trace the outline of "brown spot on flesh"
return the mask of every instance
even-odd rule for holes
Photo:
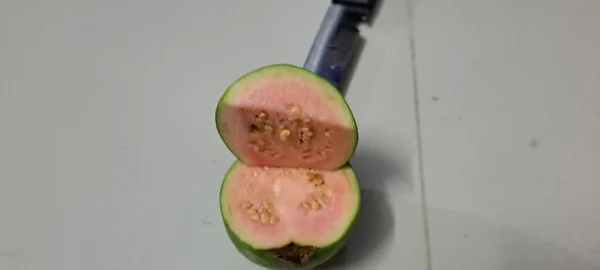
[[[259,132],[259,126],[256,124],[255,123],[251,123],[249,127],[250,134],[251,133],[255,133]]]
[[[315,248],[311,246],[301,246],[294,243],[290,243],[290,244],[283,247],[267,250],[267,254],[268,253],[282,260],[296,265],[300,265],[305,263],[309,261],[315,252]]]
[[[302,124],[302,121],[299,119],[295,119],[297,120],[293,120],[291,123],[292,128],[296,128]]]
[[[322,175],[318,173],[309,173],[308,175],[309,179],[309,183],[310,183],[315,186],[320,186],[324,184],[324,180]]]

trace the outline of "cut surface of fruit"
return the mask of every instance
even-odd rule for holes
[[[354,170],[348,164],[337,170],[329,171],[306,169],[272,168],[245,165],[240,161],[236,161],[229,170],[222,185],[220,198],[221,212],[229,235],[237,248],[249,259],[264,266],[277,269],[305,267],[317,265],[329,259],[344,245],[348,231],[352,228],[360,207],[360,191]]]
[[[217,129],[224,142],[234,155],[246,164],[255,166],[292,167],[332,170],[343,166],[352,157],[358,142],[358,132],[353,114],[344,98],[334,86],[319,76],[305,69],[285,64],[278,64],[257,69],[248,73],[237,80],[229,87],[220,100],[216,112]]]

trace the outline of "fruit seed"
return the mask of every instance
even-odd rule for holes
[[[328,200],[325,198],[317,197],[317,202],[323,206],[328,204]]]
[[[245,202],[241,204],[242,208],[247,209],[249,209],[254,205],[250,202]]]
[[[293,107],[290,111],[291,118],[290,119],[290,120],[294,120],[299,118],[301,114],[300,109],[296,108],[298,107]]]
[[[313,200],[309,201],[309,202],[311,209],[316,210],[320,209],[321,207],[321,206],[317,201]]]
[[[264,213],[262,214],[261,214],[260,218],[263,223],[265,223],[269,222],[270,218],[268,214]]]
[[[283,129],[280,133],[280,138],[282,141],[286,141],[289,136],[290,136],[291,132],[287,129]]]
[[[265,134],[267,135],[271,135],[273,132],[273,128],[269,125],[265,125],[263,128]]]
[[[305,201],[303,202],[302,203],[302,207],[306,209],[311,209],[311,204],[309,202]]]
[[[276,216],[272,216],[269,221],[270,224],[274,224],[273,225],[278,223],[279,222],[279,218]]]

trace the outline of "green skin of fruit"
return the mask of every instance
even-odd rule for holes
[[[293,269],[306,270],[312,269],[326,262],[338,253],[345,244],[347,239],[347,235],[335,243],[323,248],[317,248],[310,261],[302,265],[296,265],[282,260],[272,255],[265,250],[260,250],[254,249],[240,239],[231,231],[227,225],[225,225],[229,238],[231,239],[237,250],[249,260],[268,269],[279,270]]]
[[[265,76],[272,72],[282,71],[283,72],[294,73],[298,76],[302,76],[309,80],[317,81],[323,86],[323,90],[336,97],[338,108],[347,114],[351,124],[351,127],[355,130],[354,135],[356,138],[355,142],[353,146],[353,151],[348,155],[347,160],[349,160],[355,154],[359,139],[359,134],[357,125],[353,113],[345,99],[336,87],[318,75],[309,70],[289,64],[275,64],[256,69],[243,75],[229,86],[218,102],[215,115],[215,119],[216,127],[220,137],[232,154],[239,160],[244,161],[241,157],[237,155],[228,142],[229,137],[225,133],[220,127],[218,123],[225,120],[220,120],[220,111],[226,106],[226,101],[238,91],[239,86],[256,77]]]
[[[344,247],[347,242],[349,233],[354,226],[360,211],[361,200],[360,191],[356,175],[348,175],[349,181],[353,181],[357,191],[355,194],[357,202],[357,208],[351,221],[345,232],[339,239],[324,247],[314,247],[315,251],[309,260],[305,263],[301,265],[297,265],[280,259],[263,249],[256,249],[242,239],[231,230],[222,210],[224,206],[222,198],[229,175],[235,169],[236,160],[227,173],[220,190],[220,206],[222,219],[228,236],[238,251],[249,260],[259,265],[269,269],[278,270],[294,269],[299,270],[305,270],[312,269],[326,262],[338,253]],[[348,163],[341,168],[349,168],[354,172],[353,167]]]
[[[351,222],[342,236],[337,240],[327,246],[321,247],[314,247],[314,253],[308,261],[301,265],[297,265],[283,260],[273,255],[266,250],[253,248],[249,243],[247,243],[233,232],[223,214],[222,207],[222,200],[220,200],[222,218],[227,234],[238,251],[249,260],[268,269],[280,270],[289,269],[312,269],[326,262],[334,256],[343,248],[347,241],[349,231],[353,228],[360,209],[357,209]],[[220,99],[216,110],[215,119],[219,135],[231,153],[235,155],[238,160],[243,161],[230,146],[228,143],[228,138],[219,127],[220,117],[220,112],[227,100],[239,90],[239,86],[245,82],[251,80],[256,77],[267,75],[271,72],[281,71],[294,73],[298,76],[303,76],[308,80],[318,81],[322,86],[324,90],[337,97],[338,107],[342,110],[346,112],[355,131],[356,140],[352,151],[347,158],[348,161],[354,155],[359,139],[357,126],[352,112],[344,98],[338,90],[326,80],[310,71],[299,67],[287,64],[276,64],[257,69],[244,75],[231,84]],[[357,188],[357,195],[358,208],[360,208],[360,191],[357,180],[354,174],[349,180],[354,182]],[[223,181],[220,196],[223,196],[223,191],[226,181]],[[344,167],[348,167],[353,170],[351,165],[347,162]],[[225,177],[226,180],[231,171],[235,166],[232,167]]]

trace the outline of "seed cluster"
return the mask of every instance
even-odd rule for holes
[[[312,210],[317,211],[329,205],[330,201],[331,191],[324,185],[325,183],[323,178],[321,174],[312,172],[307,174],[309,184],[317,188],[316,192],[309,194],[306,199],[301,204],[302,208],[306,210]]]
[[[284,142],[289,143],[289,146],[299,150],[301,159],[309,162],[326,159],[332,150],[332,132],[326,128],[322,134],[326,139],[324,149],[314,149],[311,144],[315,137],[316,130],[312,123],[311,119],[303,115],[302,110],[297,106],[288,104],[286,107],[288,111],[284,116],[278,115],[270,115],[264,111],[258,112],[250,122],[249,129],[252,138],[248,142],[249,146],[254,152],[262,154],[275,159],[281,159],[284,155],[274,147],[277,143]]]
[[[308,196],[307,196],[306,200],[305,200],[301,202],[301,206],[306,210],[312,210],[317,211],[322,209],[329,205],[330,201],[330,200],[326,195],[316,193],[318,194],[312,194]]]
[[[262,203],[253,203],[250,201],[246,201],[241,204],[241,207],[246,210],[250,217],[253,221],[260,222],[264,224],[269,224],[274,225],[278,223],[281,219],[275,214],[275,209],[271,203],[267,201],[263,201]]]

